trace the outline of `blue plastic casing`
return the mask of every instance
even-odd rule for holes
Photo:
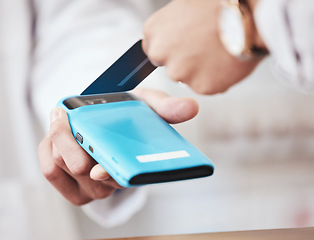
[[[144,101],[134,100],[111,102],[91,105],[81,106],[74,109],[70,109],[64,105],[64,100],[70,98],[64,98],[57,104],[66,110],[74,137],[78,134],[84,139],[78,142],[88,154],[96,160],[115,180],[120,186],[129,187],[145,184],[165,182],[209,176],[213,174],[214,168],[210,160],[194,146],[184,138],[173,128],[152,110]],[[78,98],[82,96],[73,96]]]

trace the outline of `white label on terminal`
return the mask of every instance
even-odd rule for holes
[[[144,155],[136,156],[136,157],[138,161],[143,163],[147,162],[151,162],[158,161],[174,159],[186,157],[189,157],[190,155],[189,153],[183,150],[181,151],[177,151],[169,152],[154,154]]]

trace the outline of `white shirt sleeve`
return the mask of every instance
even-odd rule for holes
[[[286,82],[303,91],[312,91],[314,88],[314,36],[313,32],[314,16],[314,0],[260,0],[255,13],[255,19],[258,30],[270,51],[272,58],[274,62],[273,67],[276,73]]]
[[[66,0],[51,1],[49,0],[38,0],[37,6],[35,35],[36,33],[36,44],[34,47],[34,64],[31,79],[32,103],[39,118],[41,123],[48,129],[49,121],[49,112],[56,104],[60,99],[67,96],[79,94],[130,47],[138,40],[142,37],[142,32],[143,24],[150,1],[132,0],[117,1],[113,0],[90,0],[86,1]]]
[[[117,226],[127,222],[129,220],[134,216],[134,214],[141,210],[145,204],[147,199],[148,189],[144,187],[139,188],[130,188],[121,190],[117,190],[114,194],[107,198],[99,200],[95,200],[90,203],[81,207],[86,214],[88,216],[100,225],[105,228],[109,228]]]
[[[79,94],[121,55],[141,37],[142,25],[150,6],[150,1],[128,0],[121,1],[111,0],[90,0],[86,1],[64,0],[60,1],[38,0],[36,4],[36,43],[34,50],[33,70],[31,74],[31,98],[35,113],[46,131],[49,126],[49,112],[62,97]],[[110,227],[120,224],[126,221],[143,206],[146,198],[145,189],[132,189],[122,190],[106,199],[94,201],[84,206],[83,210],[100,225]]]

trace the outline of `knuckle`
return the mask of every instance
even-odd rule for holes
[[[152,44],[148,47],[147,51],[147,55],[150,60],[153,64],[157,66],[161,66],[165,65],[167,61],[166,60],[166,54],[162,51],[161,51],[159,47],[153,44]]]
[[[81,176],[88,175],[91,169],[91,164],[90,159],[89,159],[84,156],[85,157],[82,157],[73,162],[74,163],[70,166],[69,167],[70,171],[76,176]]]
[[[143,29],[144,40],[145,39],[149,39],[151,35],[151,21],[149,18],[145,23]]]
[[[52,165],[48,165],[47,167],[47,165],[41,169],[43,174],[48,181],[51,182],[52,182],[58,179],[59,177],[59,173],[58,169],[59,170],[57,166],[53,164]]]
[[[155,13],[145,21],[143,28],[143,34],[145,39],[147,38],[149,39],[152,35],[154,32],[154,27],[156,26],[155,23],[156,13]]]

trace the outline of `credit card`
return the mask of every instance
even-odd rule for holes
[[[142,49],[141,40],[137,42],[115,62],[103,73],[90,85],[80,94],[83,95],[87,95],[108,93],[117,92],[128,91],[133,89],[141,82],[152,72],[157,68],[151,63]]]

